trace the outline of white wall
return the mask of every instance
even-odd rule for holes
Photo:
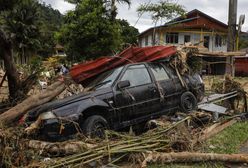
[[[215,35],[212,35],[212,33],[204,33],[202,38],[204,38],[204,36],[209,36],[209,51],[227,51],[227,43],[224,44],[220,47],[215,46]],[[179,33],[178,41],[178,45],[183,45],[184,43],[184,36],[186,35],[190,35],[190,42],[193,44],[199,43],[201,39],[201,35],[200,34],[190,33]],[[158,33],[156,33],[156,45],[166,45],[166,37],[167,36],[163,35],[163,40],[161,44],[160,38]],[[146,46],[151,46],[152,44],[152,35],[148,35],[148,45]],[[145,36],[143,36],[141,42],[141,47],[145,47]],[[226,39],[225,40],[226,42]]]

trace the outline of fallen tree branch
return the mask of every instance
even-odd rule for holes
[[[95,147],[96,147],[96,145],[88,143],[86,143],[82,141],[74,141],[56,142],[50,142],[34,140],[30,140],[29,142],[28,140],[28,146],[29,148],[38,150],[42,152],[42,153],[46,153],[59,156],[63,155],[67,155],[74,154],[79,152],[83,152],[89,150],[90,150]]]
[[[30,96],[21,103],[12,108],[5,112],[0,115],[0,123],[6,124],[6,125],[10,124],[14,122],[24,115],[29,110],[33,108],[48,102],[54,98],[59,94],[65,89],[65,85],[64,82],[58,81],[48,87],[47,88],[44,92],[42,92],[39,94]]]
[[[221,162],[240,163],[248,163],[248,155],[246,154],[225,154],[205,153],[192,153],[188,152],[174,153],[166,153],[150,152],[152,153],[144,154],[145,160],[143,161],[141,166],[142,168],[147,167],[147,164],[156,163],[156,164],[173,163],[182,163],[203,162],[210,161]]]

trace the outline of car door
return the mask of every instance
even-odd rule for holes
[[[164,65],[165,68],[173,82],[175,89],[175,91],[173,97],[175,98],[173,103],[175,103],[175,105],[179,105],[181,96],[182,93],[185,92],[186,89],[182,84],[175,70],[175,68],[174,70],[171,66],[167,65]]]
[[[118,119],[122,122],[125,121],[129,121],[133,119],[141,118],[149,115],[151,110],[153,110],[154,106],[154,101],[158,100],[159,98],[159,94],[155,84],[153,83],[150,75],[145,65],[143,64],[134,64],[136,65],[132,65],[128,66],[126,70],[121,77],[119,81],[129,81],[131,85],[123,89],[120,89],[116,88],[115,99],[115,103],[118,107],[119,105],[118,111],[120,119]]]
[[[176,86],[173,80],[168,73],[162,63],[151,63],[150,66],[150,68],[153,74],[158,88],[160,93],[161,100],[160,107],[162,111],[166,110],[170,110],[170,109],[175,107],[175,100]]]

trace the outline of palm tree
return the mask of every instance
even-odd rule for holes
[[[36,5],[37,1],[35,0],[24,0],[20,1],[16,0],[10,0],[16,3],[11,3],[11,6],[6,6],[4,9],[0,8],[0,20],[1,24],[0,29],[0,49],[2,50],[1,57],[3,58],[6,72],[8,79],[9,92],[11,100],[21,97],[19,90],[22,84],[19,78],[18,72],[14,62],[13,55],[13,51],[21,51],[22,54],[25,55],[25,50],[29,50],[33,47],[37,40],[37,33],[38,31],[35,23],[38,18]],[[0,6],[2,5],[2,1],[0,1]]]
[[[116,18],[117,14],[117,10],[116,3],[123,4],[127,4],[130,8],[131,2],[131,0],[105,0],[101,1],[106,5],[106,7],[110,8],[110,16],[113,21]],[[78,4],[84,0],[65,0],[68,2],[74,4]]]
[[[111,20],[115,20],[117,15],[117,10],[116,3],[123,4],[127,4],[130,8],[131,2],[131,0],[110,0],[110,12]],[[106,0],[106,2],[109,2],[109,0]]]

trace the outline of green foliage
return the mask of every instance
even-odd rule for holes
[[[57,31],[59,31],[63,24],[63,17],[61,13],[57,10],[54,10],[50,5],[46,5],[44,2],[43,4],[39,4],[38,8],[40,16],[39,20],[40,24],[39,28],[40,30],[41,35],[39,39],[40,41],[40,45],[38,49],[38,55],[40,55],[43,57],[47,57],[52,55],[54,51],[54,47],[56,44],[55,35]]]
[[[121,42],[120,27],[116,22],[112,22],[104,5],[104,2],[100,0],[85,0],[76,5],[75,11],[69,11],[65,17],[65,24],[62,28],[60,32],[55,35],[58,39],[65,47],[70,59],[73,60],[92,59],[98,56],[110,55],[116,50],[120,47]]]
[[[142,4],[137,10],[140,15],[144,13],[145,12],[151,13],[152,20],[155,22],[162,19],[171,19],[181,15],[183,15],[185,14],[185,10],[183,6],[176,3],[171,0],[162,0],[158,2],[160,3],[154,4]]]
[[[23,0],[13,7],[13,9],[7,12],[3,15],[5,26],[5,31],[8,32],[9,36],[17,50],[22,50],[19,52],[23,52],[23,49],[27,49],[28,48],[30,50],[34,49],[39,45],[39,41],[37,39],[39,36],[38,23],[37,21],[39,17],[39,15],[37,11],[37,5],[38,5],[37,1],[31,0]]]
[[[34,57],[33,57],[30,62],[30,69],[31,73],[42,72],[40,71],[44,70],[42,66],[42,57],[38,56]]]
[[[120,24],[121,34],[122,40],[124,44],[137,44],[137,37],[139,34],[138,28],[137,30],[135,27],[129,25],[129,23],[125,20],[118,20],[116,21]]]
[[[117,10],[116,3],[123,4],[127,4],[130,8],[131,2],[131,0],[104,0],[104,1],[108,6],[109,4],[110,9],[110,11],[109,9],[110,15],[112,20],[115,20],[118,13],[117,14]]]
[[[248,130],[248,122],[238,122],[240,123],[236,123],[232,126],[226,129],[222,132],[214,137],[208,141],[207,145],[208,147],[211,145],[213,146],[210,148],[206,148],[205,151],[207,152],[222,153],[227,154],[238,153],[239,151],[240,145],[242,145],[246,140],[247,142],[248,136],[247,132]]]
[[[118,13],[117,14],[117,9],[116,5],[117,3],[122,4],[126,4],[130,7],[131,4],[131,0],[98,0],[101,1],[106,9],[108,14],[114,22],[114,20],[115,20]],[[84,3],[84,0],[66,0],[67,2],[77,5],[81,3]]]
[[[0,0],[0,11],[12,10],[13,8],[20,0]]]
[[[241,38],[239,41],[239,49],[241,49],[248,48],[248,39],[244,38]]]
[[[4,11],[0,12],[0,17],[1,29],[5,34],[7,39],[11,40],[14,47],[15,52],[19,55],[26,55],[28,50],[30,55],[30,51],[35,52],[42,56],[48,56],[52,55],[55,44],[54,35],[56,31],[58,31],[63,23],[63,18],[59,11],[51,8],[51,6],[46,6],[45,3],[41,4],[36,0],[11,0],[11,4],[6,3],[4,7]],[[0,3],[1,4],[5,2],[5,0],[1,0]]]
[[[64,0],[66,1],[73,4],[77,4],[81,2],[82,1],[84,0]]]

